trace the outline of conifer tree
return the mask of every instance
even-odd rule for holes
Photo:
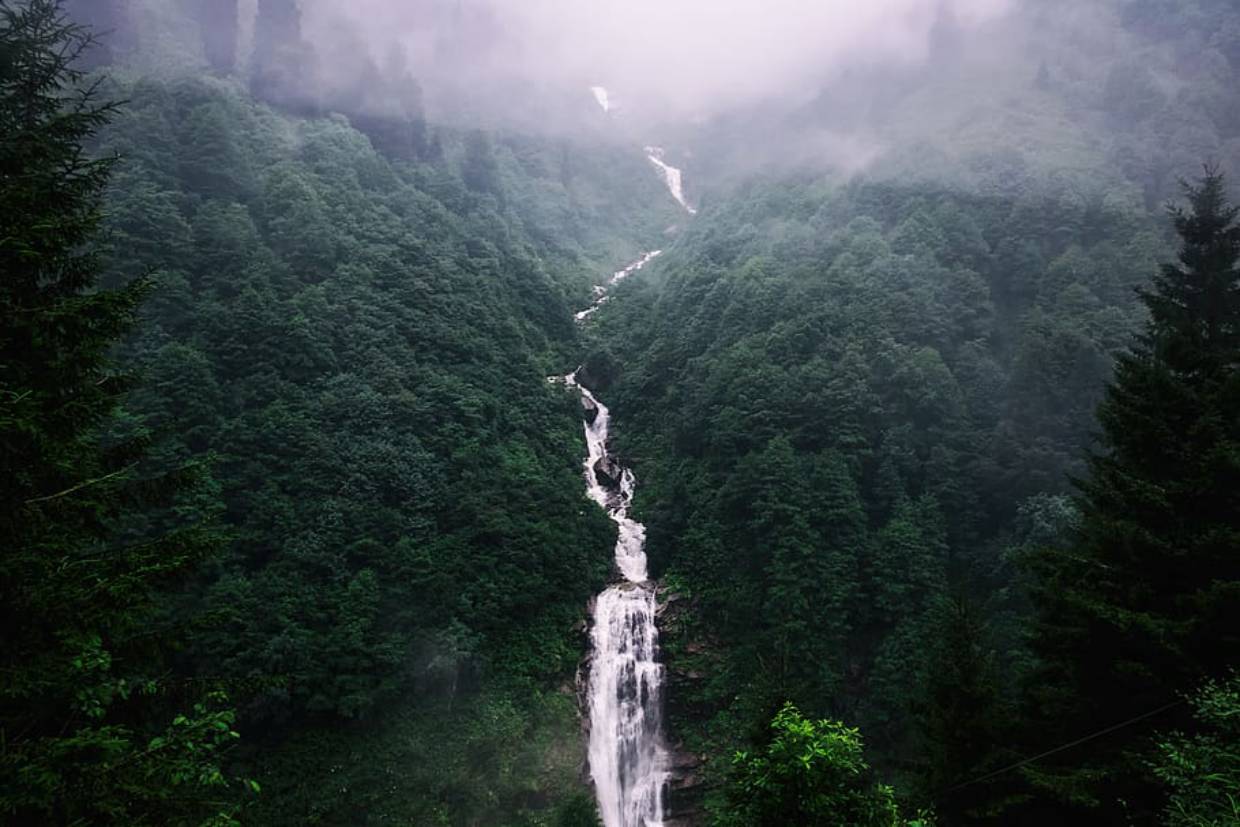
[[[1097,811],[1095,824],[1150,817],[1157,806],[1140,752],[1148,746],[1150,727],[1184,712],[1182,706],[1149,718],[1141,717],[1172,703],[1209,677],[1220,677],[1240,656],[1240,267],[1240,210],[1227,202],[1223,175],[1210,168],[1199,182],[1186,188],[1189,209],[1173,209],[1172,218],[1183,243],[1178,263],[1166,265],[1141,297],[1149,311],[1148,327],[1132,348],[1117,359],[1115,377],[1100,408],[1101,450],[1090,458],[1088,478],[1080,482],[1081,529],[1069,550],[1040,552],[1033,558],[1034,600],[1041,613],[1033,644],[1042,662],[1032,694],[1044,732],[1065,742],[1111,724],[1131,723],[1112,734],[1031,766],[1027,774],[1057,800]]]
[[[983,818],[1003,792],[987,786],[969,783],[1012,759],[1001,752],[1010,711],[1004,708],[998,659],[991,645],[986,615],[965,596],[940,599],[931,613],[928,660],[921,697],[913,709],[920,734],[921,752],[928,765],[922,779],[928,799],[933,797],[936,814],[947,824],[967,823]]]
[[[114,111],[111,104],[96,102],[94,87],[85,87],[75,62],[91,38],[65,19],[55,0],[0,1],[0,628],[0,822],[49,824],[202,822],[226,809],[214,801],[228,785],[218,763],[219,750],[232,739],[232,714],[206,695],[174,700],[154,625],[155,601],[167,585],[214,549],[209,533],[195,529],[155,536],[128,537],[117,530],[131,514],[171,503],[187,478],[142,478],[138,470],[144,446],[140,440],[103,440],[114,407],[128,380],[109,362],[112,349],[131,324],[151,281],[143,277],[118,290],[99,290],[96,237],[101,218],[101,196],[114,162],[89,158],[83,146]],[[178,711],[187,702],[195,708],[189,715]]]

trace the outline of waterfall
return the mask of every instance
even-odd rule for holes
[[[658,633],[655,623],[655,589],[648,579],[645,549],[645,526],[629,517],[636,481],[631,470],[620,465],[608,452],[610,412],[578,378],[580,369],[564,378],[567,385],[579,389],[585,409],[594,415],[584,423],[588,454],[583,463],[589,497],[605,509],[618,528],[614,562],[623,579],[596,597],[592,629],[592,652],[588,690],[590,723],[589,764],[604,827],[661,827],[663,815],[663,789],[668,773],[661,725],[663,668],[658,661]],[[596,288],[594,304],[576,316],[582,321],[606,301],[608,288],[647,264],[661,252],[653,251],[613,275],[606,285]]]
[[[599,285],[594,288],[595,300],[589,307],[575,314],[574,318],[579,322],[583,321],[595,313],[608,299],[608,289],[631,274],[641,269],[654,258],[661,254],[662,250],[655,250],[645,254],[639,259],[621,270],[614,273],[605,285]]]
[[[598,104],[605,114],[610,113],[612,106],[609,93],[605,87],[599,86],[591,86],[590,90]]]
[[[580,368],[562,379],[567,386],[579,389],[586,412],[585,433],[588,452],[583,464],[588,496],[604,508],[619,530],[613,558],[622,580],[603,591],[595,600],[588,694],[590,729],[588,752],[590,770],[604,827],[662,827],[664,814],[663,793],[669,774],[669,759],[662,732],[663,668],[658,659],[655,588],[648,578],[644,525],[630,517],[636,482],[632,470],[619,464],[608,450],[610,412],[579,379]],[[606,283],[594,288],[594,302],[574,317],[583,323],[608,300],[610,288],[662,253],[655,249],[613,275]],[[646,147],[647,156],[660,172],[671,194],[691,216],[696,211],[685,201],[680,170],[665,164],[661,147]],[[606,113],[613,107],[606,89],[591,86],[591,92]]]
[[[664,152],[661,147],[653,146],[646,146],[647,159],[660,171],[665,183],[674,199],[691,215],[696,214],[696,209],[689,205],[684,195],[681,170],[667,164],[663,159]]]

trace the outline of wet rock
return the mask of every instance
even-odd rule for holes
[[[697,827],[705,824],[705,814],[702,809],[702,780],[699,773],[700,763],[693,755],[694,765],[673,768],[664,791],[664,827],[675,825],[682,827]]]
[[[594,464],[593,469],[596,479],[605,489],[615,490],[619,489],[623,468],[609,456],[603,456]]]
[[[658,587],[657,616],[661,633],[662,657],[667,673],[667,712],[666,725],[673,742],[669,749],[669,773],[664,797],[665,811],[664,827],[700,827],[706,823],[703,807],[704,789],[703,769],[704,757],[687,750],[682,742],[676,740],[677,726],[693,726],[700,711],[687,706],[687,699],[694,696],[707,676],[715,649],[711,642],[696,636],[696,603],[692,598],[671,590],[661,583]]]
[[[589,424],[593,424],[598,415],[599,411],[597,404],[592,400],[583,394],[581,397],[581,402],[583,409],[583,414],[585,421]]]
[[[579,384],[595,392],[601,392],[603,389],[600,381],[601,377],[597,376],[595,372],[591,370],[589,363],[587,362],[578,367],[576,374],[576,379]]]
[[[702,809],[702,799],[703,795],[701,774],[702,758],[686,750],[681,743],[670,748],[668,781],[664,791],[664,801],[665,813],[664,826],[695,827],[705,824],[705,814]]]

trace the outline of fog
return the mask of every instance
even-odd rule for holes
[[[394,42],[403,45],[418,76],[430,86],[451,76],[454,96],[472,93],[458,82],[467,77],[476,96],[518,84],[545,90],[586,89],[593,85],[607,87],[618,110],[635,117],[702,120],[732,109],[774,99],[791,102],[813,98],[824,82],[846,67],[858,65],[914,65],[927,59],[934,31],[947,27],[976,34],[1011,10],[1012,0],[732,0],[521,0],[442,0],[335,0],[305,4],[307,34],[312,40],[331,41],[350,25],[362,32],[377,60]],[[339,63],[328,72],[349,70]]]
[[[1191,173],[1202,159],[1236,159],[1239,123],[1221,67],[1240,59],[1233,37],[1204,30],[1198,42],[1174,54],[1156,44],[1160,17],[1133,13],[1148,6],[1123,0],[595,0],[69,0],[83,18],[106,29],[133,29],[126,48],[153,67],[210,68],[248,83],[255,96],[280,108],[306,115],[342,113],[388,153],[424,160],[435,155],[435,129],[477,127],[665,147],[669,163],[685,169],[689,189],[774,166],[823,166],[849,174],[882,167],[888,174],[1011,187],[1026,171],[1094,169],[1094,178],[1141,164],[1158,171],[1142,196],[1148,203],[1169,193],[1178,174]],[[205,45],[200,57],[183,47],[196,39]],[[592,89],[606,89],[606,112]]]

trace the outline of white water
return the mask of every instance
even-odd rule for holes
[[[661,147],[647,146],[645,150],[648,158],[660,172],[673,198],[691,215],[696,214],[696,209],[689,205],[684,195],[681,170],[665,163],[663,159],[664,152]]]
[[[604,87],[600,86],[591,86],[590,90],[598,104],[602,109],[604,113],[610,113],[612,107],[608,90]]]
[[[564,378],[567,385],[579,389],[586,407],[597,412],[585,425],[588,454],[583,463],[589,497],[603,507],[619,528],[614,561],[624,580],[601,593],[596,599],[592,632],[593,648],[588,689],[590,722],[589,763],[604,827],[661,827],[663,816],[663,790],[667,777],[667,757],[661,730],[663,670],[658,661],[658,633],[655,623],[655,588],[648,580],[644,526],[629,516],[636,483],[632,471],[619,465],[608,452],[610,412],[579,380],[577,371]],[[617,273],[603,286],[597,287],[595,303],[576,317],[584,320],[607,299],[607,288],[648,264],[661,251],[653,251]]]
[[[586,309],[575,314],[574,318],[579,322],[583,321],[595,313],[609,299],[608,292],[609,288],[633,273],[641,269],[654,258],[661,254],[662,250],[655,250],[645,254],[639,259],[623,269],[618,271],[603,285],[594,286],[595,301]]]

